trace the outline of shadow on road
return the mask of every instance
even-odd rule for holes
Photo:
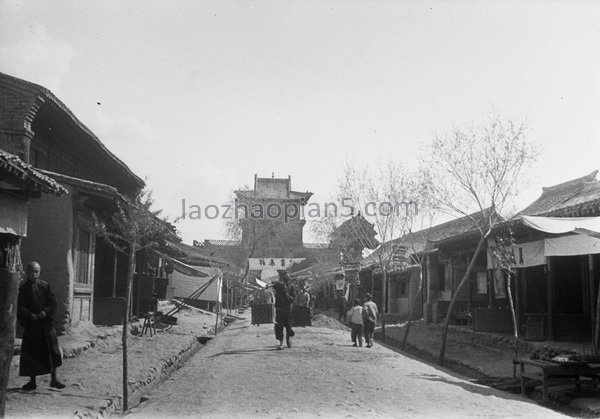
[[[478,394],[486,396],[494,395],[494,396],[503,398],[508,399],[522,399],[510,393],[495,390],[490,387],[470,383],[466,381],[461,381],[451,380],[437,375],[423,374],[409,374],[409,376],[424,380],[442,382],[440,383],[455,385],[460,387],[467,391]]]
[[[278,347],[270,347],[268,348],[244,349],[240,350],[234,350],[221,352],[210,356],[209,358],[212,358],[225,355],[230,355],[249,354],[251,353],[262,352],[279,351]]]

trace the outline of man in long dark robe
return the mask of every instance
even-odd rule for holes
[[[286,329],[286,343],[288,348],[291,348],[292,344],[291,338],[295,335],[291,325],[291,310],[295,297],[295,288],[289,283],[290,279],[286,271],[281,273],[279,282],[274,283],[273,286],[275,297],[275,323],[274,327],[276,339],[280,341],[278,349],[283,349],[283,330]]]
[[[57,380],[55,369],[63,363],[53,322],[57,307],[57,301],[48,283],[39,279],[40,273],[40,265],[36,262],[30,262],[26,269],[27,279],[19,288],[17,312],[19,322],[24,326],[21,350],[19,376],[30,376],[30,381],[21,388],[28,391],[36,390],[36,376],[40,375],[51,374],[50,386],[54,388],[65,388],[64,384]]]

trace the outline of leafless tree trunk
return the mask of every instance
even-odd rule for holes
[[[444,366],[447,337],[448,328],[454,307],[461,290],[468,279],[473,269],[476,260],[486,241],[489,234],[489,230],[488,233],[482,236],[479,241],[476,249],[466,271],[459,284],[452,296],[445,319],[444,319],[442,335],[442,341],[439,358],[439,365]]]
[[[507,289],[509,301],[509,307],[510,307],[513,326],[514,342],[514,357],[518,359],[518,346],[519,340],[518,342],[519,337],[517,321],[515,308],[513,298],[512,288],[511,284],[511,280],[513,276],[511,271],[509,269],[508,273],[507,284]],[[517,377],[516,376],[516,365],[513,366],[513,378]]]
[[[412,305],[407,324],[406,325],[405,331],[402,344],[402,350],[405,350],[406,345],[412,322],[420,296],[422,295],[423,287],[423,272],[422,265],[420,265],[419,270],[419,287],[417,292],[413,300]]]
[[[122,381],[123,385],[123,411],[128,411],[128,376],[127,347],[128,325],[128,320],[131,303],[131,298],[135,264],[135,250],[136,246],[132,242],[129,249],[128,271],[127,282],[127,289],[126,294],[127,296],[123,319],[122,343],[123,347],[122,355],[123,367]]]
[[[173,238],[174,234],[166,220],[159,218],[160,211],[151,210],[152,202],[151,193],[147,191],[141,191],[132,199],[124,197],[116,202],[118,209],[113,215],[110,226],[93,214],[95,234],[102,238],[115,249],[128,255],[128,268],[127,279],[126,302],[123,315],[123,329],[122,333],[123,355],[123,375],[122,379],[123,389],[123,411],[128,411],[128,379],[127,348],[128,322],[132,296],[133,282],[137,252],[147,248],[166,238]]]

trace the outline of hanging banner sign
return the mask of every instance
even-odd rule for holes
[[[568,256],[600,254],[600,238],[579,234],[564,236],[523,243],[518,243],[511,246],[511,249],[514,262],[512,268],[522,268],[542,265],[546,264],[546,257],[561,256]],[[492,251],[488,249],[488,268],[492,269],[496,267],[498,263]],[[493,240],[488,240],[488,245],[491,250],[495,246]]]
[[[250,270],[261,270],[266,269],[285,270],[289,269],[293,265],[302,262],[306,258],[248,258],[249,266]]]
[[[539,240],[530,242],[515,244],[510,247],[510,252],[512,252],[512,257],[515,262],[511,264],[513,268],[523,268],[542,265],[546,263],[544,248],[544,240]],[[492,250],[488,250],[488,269],[493,269],[498,266],[498,261]],[[495,242],[489,238],[488,245],[490,249],[495,248]]]

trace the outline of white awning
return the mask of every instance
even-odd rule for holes
[[[589,217],[567,218],[523,216],[521,218],[525,225],[542,232],[557,234],[575,233],[570,235],[522,243],[513,244],[513,249],[515,262],[513,268],[521,268],[544,265],[547,257],[558,256],[570,256],[600,254],[600,217]],[[494,258],[492,252],[488,250],[488,269],[495,268]],[[493,240],[489,239],[488,244],[490,248],[494,245]]]
[[[220,270],[215,268],[201,267],[193,267],[198,270],[206,270],[206,275],[202,277],[195,275],[189,275],[177,269],[172,272],[169,279],[170,285],[174,287],[173,292],[174,297],[185,298],[189,298],[192,294],[197,299],[209,301],[221,301],[222,274]],[[210,282],[214,276],[218,276],[216,280],[212,281],[200,295],[194,295],[200,288]]]
[[[551,217],[529,216],[521,216],[520,218],[524,224],[533,229],[553,234],[562,234],[571,232],[585,234],[588,232],[596,235],[600,235],[600,217]]]

